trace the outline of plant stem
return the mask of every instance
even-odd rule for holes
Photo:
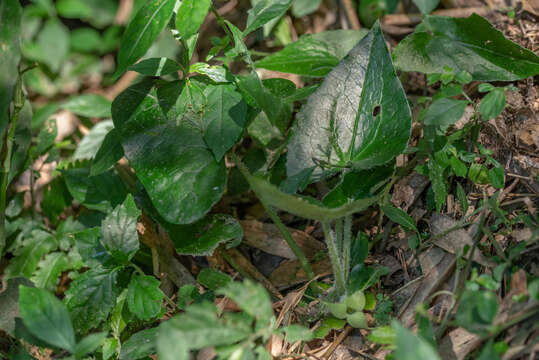
[[[299,261],[302,268],[310,280],[314,278],[314,272],[313,272],[309,262],[301,248],[297,244],[292,236],[273,209],[264,201],[262,196],[259,195],[255,189],[253,189],[259,200],[268,214],[283,236],[283,237]],[[236,165],[244,177],[248,180],[250,175],[248,170],[236,154],[232,153],[230,155],[232,160]]]
[[[322,224],[328,249],[329,256],[332,264],[335,281],[335,286],[336,292],[339,297],[344,294],[345,290],[345,278],[343,266],[337,249],[337,246],[334,232],[333,232],[328,221],[324,221]]]
[[[335,221],[335,236],[337,248],[338,253],[342,255],[344,254],[343,242],[343,219],[338,219],[336,220]]]
[[[344,218],[344,223],[343,246],[343,265],[344,269],[345,281],[348,281],[350,272],[351,262],[352,235],[352,217],[353,216],[349,215]]]

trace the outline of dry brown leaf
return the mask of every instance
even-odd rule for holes
[[[418,173],[414,172],[414,173],[410,175],[399,180],[394,186],[391,202],[397,207],[402,208],[406,212],[424,190],[430,181],[428,178]]]
[[[466,358],[468,354],[480,345],[482,340],[479,336],[468,332],[462,328],[456,328],[450,332],[440,341],[439,348],[439,353],[443,360],[462,360]]]
[[[288,261],[283,261],[272,273],[269,278],[269,279],[274,286],[279,289],[283,289],[309,280],[308,279],[298,260],[290,260]],[[315,275],[328,275],[332,273],[331,263],[328,257],[310,264]]]

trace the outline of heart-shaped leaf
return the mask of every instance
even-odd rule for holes
[[[288,177],[293,176],[308,168],[315,167],[312,180],[317,180],[344,168],[367,169],[382,165],[390,161],[405,149],[411,132],[411,114],[405,94],[398,78],[395,73],[380,25],[376,24],[368,34],[351,51],[337,67],[330,72],[317,90],[310,96],[298,115],[288,147],[287,162]]]
[[[514,81],[539,74],[539,57],[532,52],[507,39],[485,19],[476,13],[467,18],[454,18],[438,16],[426,16],[421,25],[416,28],[416,32],[401,41],[394,51],[393,56],[397,67],[405,71],[416,71],[426,73],[443,73],[446,66],[458,71],[466,71],[473,76],[473,80],[492,81]]]

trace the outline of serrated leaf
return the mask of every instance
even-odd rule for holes
[[[235,91],[235,87],[231,85],[219,85],[217,86],[209,86],[204,90],[204,94],[207,100],[203,118],[204,124],[204,139],[213,153],[217,161],[221,160],[226,152],[237,142],[243,131],[246,123],[247,105],[243,100],[241,94]]]
[[[134,334],[126,341],[122,345],[119,358],[121,360],[135,360],[143,358],[156,353],[156,346],[157,334],[160,328],[153,328],[140,331]]]
[[[332,30],[321,33],[303,35],[296,41],[289,44],[282,50],[274,53],[260,60],[255,62],[256,66],[265,69],[307,76],[323,76],[330,72],[349,51],[367,34],[367,30]]]
[[[182,0],[176,15],[176,28],[178,31],[179,36],[185,39],[189,38],[194,35],[197,34],[211,6],[211,0]]]
[[[93,159],[90,171],[90,176],[100,175],[108,170],[125,155],[124,154],[120,136],[117,130],[113,128],[107,133],[102,142]]]
[[[507,39],[485,19],[476,13],[466,18],[455,18],[439,16],[425,16],[422,25],[418,26],[415,32],[400,42],[393,52],[393,56],[397,67],[405,71],[416,71],[426,73],[443,73],[446,66],[450,67],[457,71],[466,71],[472,75],[474,81],[514,81],[539,74],[539,57],[532,52]]]
[[[31,333],[38,338],[50,344],[72,352],[75,347],[75,336],[69,314],[63,303],[51,293],[43,289],[33,288],[20,285],[19,304],[21,315],[26,326]]]
[[[123,204],[119,205],[103,220],[101,229],[102,237],[101,241],[106,250],[118,261],[124,263],[129,261],[139,249],[139,242],[137,228],[137,221],[141,214],[135,203],[131,194],[129,194]]]
[[[118,54],[118,65],[114,76],[117,77],[125,72],[127,68],[143,56],[166,26],[173,13],[176,0],[157,0],[145,2],[127,27],[123,36]]]
[[[149,195],[159,214],[168,222],[178,224],[192,223],[203,217],[222,196],[226,181],[226,168],[223,160],[217,162],[205,143],[202,134],[187,121],[183,121],[178,125],[165,116],[151,89],[153,85],[152,81],[146,80],[129,88],[117,97],[113,104],[113,122],[123,138],[123,147],[126,156]]]
[[[158,58],[153,58],[145,59],[141,61],[136,64],[129,67],[128,70],[135,71],[143,75],[150,76],[162,76],[174,73],[181,70],[181,65],[175,61],[165,57]]]
[[[83,137],[73,155],[73,160],[92,159],[95,157],[103,142],[107,134],[114,128],[113,124],[111,120],[105,120],[107,121],[102,121],[96,124],[87,135]]]
[[[395,360],[439,360],[440,358],[435,349],[425,340],[415,335],[409,330],[402,326],[397,320],[393,320],[392,327],[394,329],[396,338],[396,343]]]
[[[161,223],[170,235],[175,248],[179,254],[201,256],[209,256],[219,244],[229,241],[238,242],[243,238],[243,229],[234,217],[227,215],[209,215],[202,219],[192,224],[186,225],[178,225],[167,223]]]
[[[384,204],[381,208],[386,216],[394,222],[400,225],[407,230],[412,230],[417,232],[418,231],[414,221],[408,214],[401,209],[394,206],[390,204]]]
[[[310,329],[298,324],[292,324],[282,329],[286,334],[285,340],[290,343],[293,343],[297,341],[309,341],[313,339],[313,334]]]
[[[70,269],[71,267],[69,260],[65,254],[61,252],[48,253],[39,263],[38,267],[31,279],[37,287],[51,291],[55,291],[57,287],[59,277],[63,271]]]
[[[160,312],[164,294],[159,287],[160,281],[151,276],[146,276],[136,275],[131,278],[129,285],[127,298],[129,310],[139,318],[139,319],[148,321],[156,317]]]
[[[16,277],[22,276],[28,278],[30,278],[36,269],[40,260],[44,255],[57,248],[58,244],[55,238],[50,234],[42,230],[33,230],[30,237],[24,240],[21,248],[16,249],[14,252],[15,258],[11,259],[5,270],[4,275],[5,280]]]
[[[117,270],[106,269],[99,267],[90,270],[82,274],[71,283],[70,287],[66,292],[66,304],[72,318],[75,328],[82,333],[87,333],[90,329],[98,327],[102,321],[106,319],[114,306],[120,289],[117,283]]]
[[[91,267],[98,266],[99,264],[103,264],[109,255],[99,240],[101,231],[100,227],[95,227],[73,233],[70,235],[74,238],[75,247],[81,257],[86,264]]]
[[[351,167],[357,169],[367,169],[382,165],[390,161],[405,149],[411,132],[411,114],[406,97],[392,64],[390,55],[379,25],[375,25],[368,35],[364,37],[326,78],[320,87],[309,98],[297,116],[292,137],[288,145],[287,162],[287,175],[292,176],[307,168],[316,167],[313,173],[313,181],[318,180],[344,167]]]
[[[272,20],[281,17],[288,9],[292,5],[293,0],[261,0],[256,3],[254,7],[248,11],[247,25],[245,31],[244,29],[243,35],[245,36],[255,30]]]
[[[16,76],[20,59],[20,35],[22,8],[18,0],[3,0],[0,4],[0,22],[2,26],[0,29],[0,43],[5,45],[0,47],[0,92],[3,96],[0,96],[0,147],[3,147],[4,138],[4,134],[7,129],[9,120],[8,114],[11,101],[12,101],[14,88],[17,80]]]
[[[164,360],[189,360],[189,350],[197,350],[209,346],[220,346],[233,344],[248,337],[252,330],[234,326],[218,320],[216,307],[211,303],[206,302],[199,304],[194,304],[188,307],[185,313],[176,316],[160,325],[157,340],[157,346],[159,359]]]
[[[61,105],[61,107],[74,113],[81,116],[87,117],[106,118],[111,116],[111,102],[107,99],[101,95],[89,94],[83,94],[70,98],[68,101]]]
[[[259,321],[263,325],[268,325],[274,315],[269,295],[262,285],[253,282],[249,280],[245,280],[243,283],[237,282],[231,282],[225,287],[217,290],[217,294],[225,295],[232,300],[244,311],[251,316]]]

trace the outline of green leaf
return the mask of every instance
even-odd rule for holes
[[[488,291],[465,290],[462,295],[456,315],[456,320],[458,325],[463,327],[469,331],[482,335],[486,335],[488,326],[494,321],[498,310],[498,304],[495,293]]]
[[[396,342],[396,335],[395,331],[391,326],[387,325],[388,326],[383,326],[375,328],[368,336],[369,340],[380,344],[387,345],[394,345]]]
[[[299,341],[309,341],[313,339],[313,334],[310,329],[298,324],[292,324],[281,329],[286,333],[285,341],[292,343]]]
[[[195,72],[202,75],[206,75],[209,78],[215,82],[220,83],[226,83],[230,82],[233,78],[229,72],[224,66],[214,65],[210,65],[206,63],[195,63],[190,66],[189,72]]]
[[[31,333],[38,338],[54,346],[73,352],[75,345],[75,336],[69,314],[63,303],[51,293],[43,289],[33,288],[20,285],[19,304],[21,315],[26,326]]]
[[[474,183],[479,184],[483,184],[483,185],[488,183],[488,172],[486,166],[482,164],[477,163],[473,163],[472,165],[471,163],[468,173],[468,178]]]
[[[417,27],[415,32],[400,42],[393,52],[393,56],[396,66],[405,71],[416,71],[429,74],[444,72],[444,66],[448,66],[457,71],[468,71],[476,81],[514,81],[539,74],[539,56],[507,39],[485,19],[475,13],[467,18],[456,18],[437,16],[425,16],[422,25]]]
[[[496,117],[501,114],[505,106],[506,102],[506,98],[505,93],[503,88],[496,88],[489,92],[481,101],[479,106],[479,110],[484,121],[485,120],[489,120]]]
[[[19,285],[33,286],[32,282],[25,278],[21,277],[6,281],[3,290],[0,294],[0,307],[2,310],[0,313],[0,329],[13,336],[13,333],[15,329],[15,318],[20,318],[19,303]]]
[[[92,328],[98,327],[108,316],[115,304],[116,298],[121,290],[117,283],[117,278],[118,274],[117,270],[106,269],[99,267],[90,270],[82,274],[71,283],[70,287],[66,292],[66,305],[72,317],[73,323],[76,329],[82,333],[86,333]]]
[[[427,164],[429,172],[429,177],[432,182],[432,188],[434,192],[435,198],[436,207],[436,211],[439,212],[446,201],[448,193],[448,186],[447,179],[444,175],[444,169],[438,162],[433,159],[431,159]]]
[[[438,5],[439,4],[439,0],[413,0],[414,3],[418,8],[422,14],[428,14],[434,10]]]
[[[92,128],[90,132],[82,139],[77,147],[73,156],[73,160],[92,159],[95,157],[103,142],[106,135],[114,128],[113,124],[111,120],[107,120],[98,123]]]
[[[178,315],[160,325],[157,340],[158,355],[160,360],[188,360],[190,349],[197,350],[209,346],[220,346],[233,344],[248,337],[251,333],[251,329],[246,329],[233,323],[227,324],[218,320],[216,305],[206,302],[192,305],[187,308],[185,313]]]
[[[461,184],[459,183],[457,183],[457,197],[459,201],[461,209],[463,215],[467,213],[468,209],[468,203],[467,196]]]
[[[70,235],[73,236],[76,249],[87,266],[94,267],[105,262],[105,259],[107,259],[108,255],[100,241],[101,228],[97,227],[81,230]]]
[[[135,71],[143,75],[150,76],[162,76],[178,72],[183,67],[175,61],[165,57],[161,57],[159,58],[153,58],[145,59],[141,61],[136,64],[129,67],[128,70]]]
[[[182,0],[176,15],[176,28],[178,31],[178,35],[184,39],[188,39],[192,36],[197,34],[211,6],[211,0]]]
[[[197,280],[200,284],[204,286],[213,291],[215,291],[220,288],[224,287],[233,280],[228,275],[221,272],[212,268],[203,268],[198,275]]]
[[[427,109],[424,119],[424,124],[428,127],[432,127],[438,135],[444,135],[448,127],[462,118],[468,101],[462,100],[456,100],[448,98],[441,98],[434,101]]]
[[[440,358],[435,349],[425,340],[415,335],[409,330],[401,325],[397,320],[393,320],[392,327],[394,329],[396,337],[396,343],[395,360],[439,360]]]
[[[367,30],[333,30],[314,34],[303,35],[296,41],[287,45],[283,50],[276,52],[254,63],[256,67],[277,71],[297,74],[305,76],[323,76],[330,72],[349,51],[367,34]]]
[[[65,60],[69,50],[69,30],[58,18],[49,18],[45,23],[43,27],[39,32],[36,42],[29,42],[25,43],[22,49],[26,58],[46,64],[54,73],[59,72],[62,65]]]
[[[156,341],[159,328],[153,328],[140,331],[134,334],[126,341],[122,345],[119,360],[135,360],[143,358],[156,353]]]
[[[101,44],[102,40],[100,34],[97,30],[90,28],[79,28],[71,31],[70,43],[70,47],[72,51],[89,53],[95,52],[99,53],[101,49]]]
[[[131,194],[129,194],[123,203],[119,205],[103,220],[101,229],[102,237],[101,241],[106,250],[119,262],[129,262],[139,249],[139,242],[137,228],[137,221],[142,212],[137,208],[135,203]]]
[[[107,332],[100,332],[98,333],[94,333],[87,336],[77,343],[74,349],[73,354],[76,359],[80,359],[89,354],[94,352],[101,344],[107,336]]]
[[[90,169],[87,167],[76,167],[62,171],[66,185],[72,197],[90,209],[108,212],[118,205],[123,202],[127,194],[127,190],[121,179],[111,170],[95,176],[90,176]]]
[[[355,266],[352,270],[350,274],[349,283],[347,289],[347,293],[354,293],[359,290],[364,291],[378,282],[381,277],[389,273],[389,268],[382,266],[377,267],[365,266],[364,264],[360,264]]]
[[[72,198],[68,190],[63,177],[57,175],[45,188],[43,194],[43,199],[41,203],[42,213],[50,220],[53,225],[56,225],[59,219],[59,215],[63,212],[66,207],[71,204]]]
[[[288,9],[291,5],[293,0],[259,0],[255,5],[255,6],[248,11],[247,26],[242,35],[245,36],[255,30],[272,20],[281,17]]]
[[[31,124],[32,120],[32,108],[29,101],[25,101],[24,105],[19,114],[19,117],[15,131],[12,153],[11,165],[8,179],[8,183],[12,181],[17,176],[29,166],[28,151],[30,147],[32,140]]]
[[[226,152],[237,142],[243,132],[246,121],[247,109],[247,105],[243,100],[241,94],[235,91],[235,87],[231,85],[219,85],[217,86],[209,86],[204,91],[207,102],[203,117],[204,125],[204,140],[213,153],[217,161],[221,160]]]
[[[116,129],[112,128],[105,136],[93,159],[90,171],[90,176],[100,175],[108,170],[118,161],[124,156],[124,153],[119,133]]]
[[[115,128],[119,131],[123,140],[122,144],[126,156],[142,184],[143,184],[159,214],[168,222],[176,224],[184,224],[191,223],[203,217],[222,196],[226,181],[226,168],[223,160],[217,162],[205,142],[199,130],[194,128],[189,121],[183,121],[179,125],[165,117],[157,101],[154,93],[150,91],[153,85],[151,81],[146,80],[127,89],[114,100],[112,109]]]
[[[0,96],[0,148],[3,147],[4,138],[4,134],[7,129],[9,121],[8,112],[13,96],[14,88],[16,83],[19,63],[20,59],[20,34],[22,9],[19,0],[3,0],[0,4],[0,22],[2,25],[0,29],[0,43],[5,45],[0,47],[0,92],[3,96]]]
[[[381,207],[385,215],[394,222],[400,225],[407,230],[411,230],[417,232],[419,232],[412,218],[405,212],[402,209],[394,207],[393,205],[387,203]]]
[[[466,177],[468,169],[467,169],[466,165],[455,156],[452,156],[450,160],[450,164],[452,169],[455,174],[456,175],[462,177]]]
[[[62,252],[54,252],[46,255],[39,263],[37,269],[32,277],[32,280],[37,287],[46,289],[50,291],[56,291],[59,278],[62,272],[71,268],[70,262],[67,256]]]
[[[57,124],[56,119],[52,119],[47,121],[44,125],[39,133],[37,142],[37,147],[35,151],[36,155],[43,155],[47,151],[54,145],[57,134]]]
[[[327,317],[322,320],[322,322],[319,327],[315,330],[313,334],[313,338],[322,339],[326,337],[332,329],[338,330],[343,328],[346,324],[346,320],[334,318],[335,317]]]
[[[88,117],[104,118],[111,117],[111,102],[104,97],[100,95],[90,94],[84,94],[71,98],[61,106],[61,107],[74,113],[81,116]]]
[[[292,14],[296,17],[302,17],[310,14],[316,11],[320,5],[322,1],[323,0],[294,0],[292,6]]]
[[[176,0],[157,0],[145,2],[128,25],[123,36],[118,54],[118,64],[114,77],[116,78],[125,72],[126,69],[144,55],[166,26],[173,13]]]
[[[493,185],[495,187],[499,189],[503,189],[505,184],[504,175],[504,170],[500,165],[488,170],[488,175],[487,175],[489,183]]]
[[[60,16],[71,19],[77,19],[89,22],[89,23],[98,28],[102,28],[113,23],[118,9],[118,2],[115,0],[58,0],[56,3],[56,8]]]
[[[262,285],[253,282],[249,280],[245,280],[243,283],[237,282],[230,282],[226,287],[218,289],[217,294],[226,296],[232,300],[244,311],[251,316],[259,321],[263,325],[269,324],[274,315],[269,295]]]
[[[355,169],[368,169],[385,164],[392,160],[406,148],[411,130],[411,114],[405,94],[393,67],[379,23],[364,37],[326,78],[320,87],[309,98],[298,114],[288,147],[287,158],[287,175],[292,176],[307,168],[317,166],[313,174],[313,181],[318,180],[345,167],[351,167]]]
[[[356,265],[363,264],[368,255],[369,247],[369,236],[365,233],[360,231],[357,235],[356,239],[353,241],[351,251],[350,268],[354,268]]]
[[[11,259],[8,265],[5,269],[4,276],[5,280],[21,276],[28,278],[30,278],[36,269],[41,258],[46,254],[55,249],[58,245],[56,239],[50,234],[42,230],[33,230],[30,237],[23,240],[22,247],[16,249],[13,253],[16,258]]]
[[[144,276],[136,275],[131,278],[129,285],[127,298],[129,310],[139,318],[139,319],[148,321],[156,317],[161,312],[161,304],[164,298],[164,294],[159,287],[160,281],[151,276]]]

